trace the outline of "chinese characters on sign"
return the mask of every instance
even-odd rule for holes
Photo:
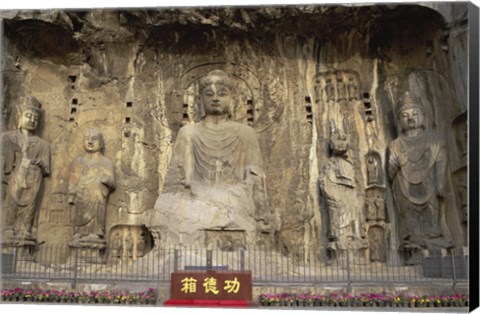
[[[217,289],[217,279],[214,277],[206,277],[204,281],[203,285],[205,289],[205,293],[212,293],[216,295],[220,292]],[[183,285],[181,290],[185,293],[196,293],[196,286],[197,280],[191,277],[186,277],[181,281]],[[223,289],[228,293],[238,293],[240,287],[240,283],[236,277],[232,280],[225,280]]]
[[[197,280],[191,277],[190,278],[186,278],[181,281],[183,284],[183,286],[181,290],[182,291],[185,293],[195,293],[196,291],[196,284]]]
[[[190,271],[179,271],[172,273],[172,278],[171,297],[181,299],[215,299],[238,300],[250,300],[252,288],[251,285],[251,272],[247,271],[240,272],[228,271],[217,271],[213,272],[201,271],[194,272]]]

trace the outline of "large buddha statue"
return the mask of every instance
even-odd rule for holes
[[[396,117],[399,128],[399,136],[388,145],[388,175],[391,182],[396,205],[398,232],[402,247],[408,251],[423,250],[438,253],[440,249],[453,246],[451,234],[445,219],[446,210],[445,201],[449,185],[448,163],[444,141],[438,134],[426,129],[425,112],[419,101],[412,95],[407,92],[404,97],[400,99],[399,108],[396,113]]]
[[[259,233],[268,233],[271,225],[270,216],[265,193],[265,175],[262,168],[262,159],[255,131],[250,126],[231,121],[233,84],[230,78],[224,71],[215,70],[203,77],[199,83],[201,113],[203,117],[198,123],[182,126],[177,136],[168,170],[166,175],[164,188],[155,205],[155,218],[153,223],[160,226],[162,240],[171,243],[187,243],[206,244],[206,230],[217,230],[244,231],[246,244],[254,244]]]

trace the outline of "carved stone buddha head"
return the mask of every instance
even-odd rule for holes
[[[232,98],[232,93],[233,85],[228,74],[220,70],[215,70],[210,72],[203,78],[199,81],[200,97],[200,103],[202,107],[204,115],[226,115],[231,116],[232,106],[231,108]]]
[[[423,107],[418,99],[413,95],[408,92],[406,92],[404,96],[399,100],[399,107],[396,114],[397,120],[398,125],[401,132],[423,129],[425,128],[425,112]]]

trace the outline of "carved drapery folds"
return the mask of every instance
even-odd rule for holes
[[[323,166],[320,176],[320,186],[327,208],[328,214],[329,228],[327,232],[327,236],[330,241],[329,246],[332,252],[333,257],[339,257],[344,250],[351,249],[359,250],[365,248],[364,236],[364,231],[362,223],[363,219],[362,209],[357,200],[358,187],[355,181],[355,171],[351,160],[348,154],[349,148],[348,136],[341,131],[337,131],[331,135],[330,143],[331,155]]]
[[[43,178],[50,175],[51,169],[51,156],[50,145],[35,134],[40,125],[42,111],[40,102],[33,97],[20,98],[18,130],[4,133],[2,137],[2,182],[6,183],[5,190],[5,198],[2,203],[2,242],[7,246],[19,247],[27,256],[36,245],[37,241],[36,236],[33,231],[34,223],[38,214],[37,209],[39,196],[41,192]]]
[[[95,129],[88,129],[84,135],[84,143],[85,155],[77,157],[72,163],[70,167],[70,173],[68,185],[68,201],[72,206],[72,224],[74,227],[74,234],[69,246],[73,248],[81,248],[87,256],[92,249],[97,254],[108,246],[105,234],[106,207],[110,193],[116,188],[113,163],[107,158],[103,156],[104,144],[104,139],[102,133]]]
[[[266,182],[261,153],[254,129],[248,125],[232,121],[235,116],[235,109],[239,105],[233,104],[236,82],[222,70],[214,70],[200,78],[197,105],[200,120],[193,124],[187,124],[180,129],[176,138],[171,160],[166,174],[164,188],[156,203],[152,220],[148,223],[154,233],[157,228],[163,240],[172,243],[193,243],[204,245],[217,242],[208,240],[215,237],[206,237],[206,229],[211,233],[215,230],[240,231],[245,233],[245,242],[238,244],[221,242],[219,246],[227,248],[250,245],[263,241],[259,237],[261,233],[272,233],[273,222],[266,196]]]
[[[406,262],[418,263],[418,257],[419,251],[425,250],[433,254],[439,254],[440,250],[454,246],[451,231],[446,224],[446,212],[454,208],[447,208],[445,202],[446,192],[451,184],[448,162],[444,140],[438,134],[428,130],[425,121],[426,112],[420,100],[407,91],[400,99],[395,113],[400,132],[399,136],[388,145],[388,175],[391,182],[396,205],[398,221],[398,233],[402,246],[410,252],[411,261]]]

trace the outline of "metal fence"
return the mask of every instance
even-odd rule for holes
[[[176,270],[208,269],[213,270],[251,270],[254,284],[280,284],[284,283],[312,285],[321,284],[336,284],[350,287],[354,284],[422,284],[437,283],[454,284],[468,282],[468,256],[454,254],[452,250],[442,256],[423,256],[417,265],[407,265],[406,252],[394,252],[385,257],[385,262],[373,262],[364,252],[347,250],[338,252],[335,258],[329,257],[326,248],[319,247],[301,248],[286,253],[274,248],[263,248],[259,247],[226,251],[193,247],[166,247],[156,248],[142,257],[130,256],[114,257],[108,254],[100,254],[96,251],[73,249],[66,246],[45,246],[31,254],[12,248],[3,248],[2,259],[2,276],[4,280],[42,280],[71,282],[73,286],[81,282],[169,282],[171,273]]]

